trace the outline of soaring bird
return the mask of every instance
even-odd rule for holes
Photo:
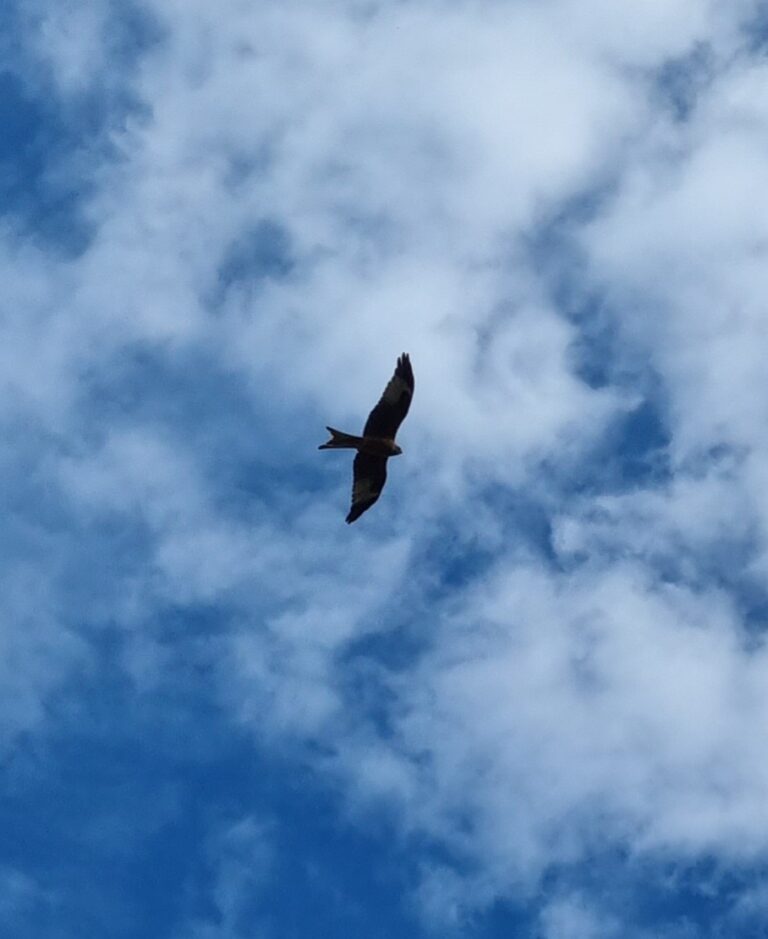
[[[402,453],[401,447],[394,442],[398,428],[408,413],[414,390],[414,378],[408,353],[398,357],[396,368],[379,401],[370,413],[364,427],[362,436],[354,436],[327,426],[331,439],[320,446],[319,449],[353,449],[357,451],[353,466],[352,506],[345,520],[348,524],[354,521],[377,501],[385,484],[388,458]]]

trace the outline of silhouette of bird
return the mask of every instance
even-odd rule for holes
[[[332,437],[318,449],[353,449],[357,451],[353,465],[352,505],[346,519],[348,524],[353,522],[377,501],[385,484],[388,458],[403,453],[395,441],[397,430],[408,413],[414,390],[414,378],[409,356],[404,353],[398,358],[396,368],[379,401],[370,413],[361,436],[351,435],[327,426]]]

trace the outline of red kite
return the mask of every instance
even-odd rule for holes
[[[363,436],[354,436],[327,426],[332,438],[318,449],[348,448],[357,450],[353,466],[352,505],[345,522],[350,523],[354,521],[377,501],[385,484],[388,457],[402,454],[401,448],[394,442],[397,431],[408,412],[414,391],[414,378],[408,354],[402,354],[398,359],[394,374],[387,385],[379,401],[370,413],[363,430]]]

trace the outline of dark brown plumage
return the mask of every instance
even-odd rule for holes
[[[385,484],[388,458],[403,453],[394,440],[398,429],[408,412],[414,391],[414,378],[409,356],[403,353],[398,359],[395,371],[379,401],[370,413],[361,436],[350,435],[328,427],[332,437],[318,449],[335,449],[348,448],[357,450],[353,466],[353,484],[351,508],[346,518],[347,523],[353,522],[377,501]]]

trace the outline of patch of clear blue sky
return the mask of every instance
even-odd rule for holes
[[[430,859],[430,846],[399,841],[387,817],[369,817],[362,826],[344,820],[337,795],[298,758],[264,753],[219,711],[208,676],[194,652],[194,640],[227,630],[230,611],[222,607],[157,609],[159,640],[175,646],[174,671],[160,689],[140,696],[120,665],[125,637],[105,613],[132,572],[147,563],[148,544],[140,522],[115,519],[94,525],[75,518],[58,502],[37,461],[49,444],[28,427],[10,433],[15,455],[2,463],[8,511],[2,544],[19,562],[35,561],[59,579],[66,623],[84,630],[95,651],[94,666],[52,700],[45,735],[21,739],[0,777],[0,866],[22,872],[43,891],[16,910],[0,907],[0,920],[14,937],[171,937],[185,920],[217,921],[212,891],[216,874],[208,847],[213,832],[250,815],[267,825],[274,852],[264,882],[244,908],[243,935],[266,925],[278,936],[419,937],[426,934],[408,907],[421,861]],[[81,414],[85,436],[132,424],[159,426],[210,458],[207,467],[222,498],[239,507],[252,497],[277,498],[274,468],[265,464],[255,429],[267,420],[235,378],[191,353],[138,347],[84,377]],[[66,106],[52,98],[31,60],[14,51],[0,72],[0,201],[21,235],[70,255],[83,250],[91,233],[81,209],[91,189],[82,151],[102,146],[102,131],[122,110],[138,107],[116,82]],[[463,926],[460,934],[478,939],[532,935],[536,910],[552,895],[580,889],[602,899],[607,909],[654,930],[690,922],[698,936],[718,935],[718,918],[740,891],[766,874],[761,868],[732,873],[708,892],[718,862],[679,869],[671,879],[669,865],[644,865],[615,853],[549,873],[542,895],[521,909],[501,904]],[[662,406],[650,380],[646,400],[617,425],[571,485],[599,485],[642,485],[664,471],[665,426]],[[600,312],[601,297],[578,294],[578,258],[569,253],[555,225],[535,245],[541,263],[559,271],[555,297],[562,312],[580,325],[579,369],[594,387],[612,381],[617,338]],[[240,278],[283,277],[290,269],[290,247],[272,222],[259,222],[221,261],[222,290]],[[482,575],[492,555],[450,530],[424,548],[417,568],[435,579],[437,594]],[[162,38],[137,7],[114,4],[111,30],[115,72],[130,68],[143,51]],[[533,548],[547,555],[547,507],[499,489],[487,495],[493,507]],[[365,657],[393,668],[418,656],[424,637],[408,634],[403,602],[403,631],[350,650],[350,663]],[[322,415],[276,415],[273,421],[304,420],[311,445],[279,479],[309,491],[335,470],[310,461]],[[694,77],[686,64],[673,63],[661,80],[682,120],[690,104]],[[0,12],[5,47],[24,46],[18,5],[6,4]],[[74,171],[69,184],[50,171],[71,161]],[[750,924],[730,930],[733,937],[756,935]],[[63,545],[67,559],[57,570],[54,556]]]
[[[661,67],[654,84],[654,95],[657,105],[671,113],[676,121],[683,122],[689,118],[697,102],[699,96],[706,88],[714,74],[715,58],[711,48],[704,44],[699,44],[688,54],[682,58],[670,60]]]
[[[181,924],[195,920],[216,923],[216,855],[209,850],[217,832],[250,816],[266,828],[269,859],[239,917],[243,936],[267,926],[274,935],[300,938],[308,933],[341,939],[357,934],[377,939],[454,934],[445,928],[430,933],[414,918],[409,897],[416,885],[420,862],[431,857],[428,846],[399,842],[386,818],[369,817],[363,826],[343,820],[336,795],[298,761],[263,755],[196,691],[198,676],[190,676],[187,696],[175,689],[139,703],[115,660],[120,638],[104,636],[98,671],[77,694],[78,706],[50,725],[46,739],[20,743],[0,782],[0,824],[3,864],[26,874],[39,885],[43,893],[19,916],[5,912],[5,925],[16,937],[109,935],[119,939],[174,936]],[[456,934],[481,939],[533,935],[536,912],[551,898],[574,893],[590,896],[603,911],[650,930],[688,925],[696,936],[719,936],[730,906],[749,884],[758,884],[765,870],[724,872],[715,859],[687,868],[676,863],[641,863],[612,852],[549,873],[539,897],[520,908],[501,903],[464,923]],[[729,936],[755,936],[748,922],[744,931],[731,925]]]
[[[190,658],[189,675],[173,675],[166,690],[139,700],[119,665],[120,635],[106,631],[100,636],[99,665],[77,689],[67,687],[52,710],[61,716],[50,722],[45,740],[22,741],[0,782],[0,824],[3,865],[23,872],[42,888],[42,895],[22,919],[6,921],[17,937],[107,935],[122,939],[174,935],[181,924],[196,920],[216,923],[220,916],[215,902],[216,856],[208,851],[217,832],[250,816],[266,828],[269,860],[242,912],[242,935],[267,925],[278,936],[356,936],[425,936],[406,899],[417,883],[418,865],[426,856],[398,840],[386,818],[370,816],[362,827],[343,820],[335,794],[298,761],[263,755],[246,736],[237,732],[205,695],[205,684]],[[520,922],[523,914],[497,909],[477,919],[470,934],[484,939]],[[180,634],[190,626],[189,615],[179,613]]]
[[[755,2],[750,17],[746,23],[743,31],[747,48],[754,54],[765,55],[768,50],[768,9],[763,3]]]
[[[219,282],[223,291],[234,282],[257,279],[280,279],[288,275],[294,266],[289,235],[283,226],[273,220],[265,219],[257,222],[230,246],[219,267]]]
[[[141,106],[128,91],[128,79],[140,56],[163,38],[157,24],[134,2],[112,3],[104,34],[111,70],[108,82],[97,81],[63,100],[55,91],[45,66],[26,44],[28,30],[36,25],[36,17],[18,0],[8,0],[0,13],[0,128],[0,215],[24,238],[67,256],[77,255],[86,248],[93,230],[83,208],[93,191],[92,169],[109,153],[110,145],[105,135],[110,126],[121,121],[128,112],[141,113]]]
[[[13,71],[0,71],[0,125],[4,129],[0,139],[0,200],[3,217],[9,219],[20,235],[36,242],[55,243],[65,254],[78,253],[87,245],[89,228],[82,213],[83,201],[91,191],[89,181],[79,175],[64,180],[59,173],[52,179],[51,171],[73,157],[75,150],[84,143],[79,128],[64,121],[44,96],[36,96]]]

